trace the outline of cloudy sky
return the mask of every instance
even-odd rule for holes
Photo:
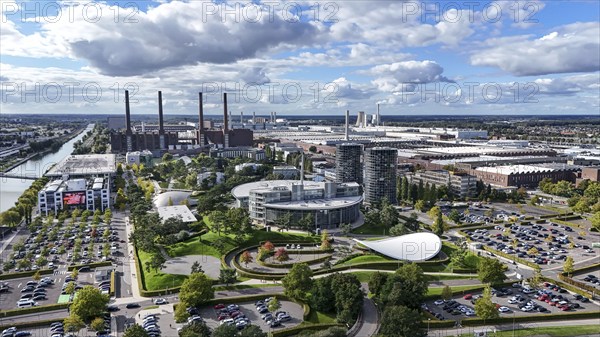
[[[344,110],[373,112],[378,102],[384,115],[425,114],[600,114],[600,1],[466,1],[462,2],[368,1],[308,2],[112,1],[108,2],[48,1],[2,1],[0,39],[1,113],[69,113],[82,114],[123,113],[124,89],[130,90],[133,113],[156,113],[156,91],[162,90],[166,114],[196,114],[198,92],[204,92],[206,113],[220,113],[221,93],[229,92],[231,111],[311,115],[343,114]]]

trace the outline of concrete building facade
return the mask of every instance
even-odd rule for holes
[[[379,203],[383,198],[387,198],[390,203],[397,204],[396,185],[397,149],[386,147],[375,147],[366,150],[364,155],[365,167],[364,194],[366,203]]]
[[[361,161],[362,145],[355,143],[345,143],[336,145],[336,182],[340,183],[355,182],[359,184],[363,184],[363,170]]]
[[[471,175],[464,173],[456,173],[443,170],[433,170],[431,171],[426,171],[418,172],[413,175],[411,175],[409,180],[413,183],[417,183],[422,180],[424,184],[436,185],[436,187],[445,186],[449,186],[452,194],[461,198],[472,197],[476,195],[476,184],[478,180],[476,176]]]

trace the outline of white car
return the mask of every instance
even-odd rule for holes
[[[500,311],[498,312],[505,313],[511,312],[511,309],[507,307],[503,306],[501,306],[498,310]]]
[[[514,304],[518,303],[518,302],[516,298],[512,298],[508,300],[509,305],[510,304]]]
[[[436,300],[434,303],[434,304],[439,306],[440,305],[444,304],[444,300],[439,299],[441,300]]]
[[[154,302],[155,305],[159,305],[166,304],[168,303],[166,299],[162,298],[158,298],[160,299],[155,299]]]

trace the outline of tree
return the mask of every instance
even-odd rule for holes
[[[198,261],[196,261],[192,264],[191,269],[191,273],[204,273],[202,267]]]
[[[460,224],[460,214],[456,209],[452,209],[452,211],[448,214],[448,218],[457,224]]]
[[[134,324],[131,326],[124,332],[123,337],[149,337],[148,333],[138,324]]]
[[[219,210],[215,210],[215,211],[210,212],[208,216],[209,224],[210,229],[214,232],[217,232],[220,237],[221,234],[221,230],[223,230],[225,226],[226,219],[226,215],[225,212]]]
[[[105,223],[110,225],[112,218],[112,210],[111,212],[110,208],[107,208],[104,214],[104,221]]]
[[[6,211],[1,213],[0,214],[0,224],[4,225],[13,226],[17,225],[20,221],[22,217],[18,212],[10,209]]]
[[[289,256],[287,251],[285,248],[281,247],[282,248],[277,249],[276,253],[275,251],[274,257],[277,261],[281,263],[289,260]]]
[[[247,250],[243,252],[240,257],[240,262],[244,263],[247,268],[248,263],[252,263],[253,262],[253,258],[251,254],[248,250]]]
[[[426,206],[426,204],[424,200],[417,200],[414,205],[414,208],[419,211],[422,212],[425,210]]]
[[[377,271],[370,276],[368,283],[369,292],[378,297],[388,278],[388,274]]]
[[[281,281],[283,286],[285,290],[284,293],[288,296],[293,298],[302,300],[306,298],[306,296],[312,287],[312,271],[306,263],[300,263],[298,264],[294,264],[285,277]]]
[[[317,147],[313,145],[309,147],[309,151],[313,153],[316,153],[317,151]]]
[[[310,233],[312,228],[316,225],[315,224],[314,218],[312,214],[307,214],[298,221],[298,225],[301,229],[306,231]]]
[[[332,247],[328,233],[326,230],[323,230],[321,236],[321,244],[320,249],[323,250],[328,250]]]
[[[399,216],[397,211],[394,206],[390,204],[386,197],[381,201],[381,206],[380,217],[381,223],[385,228],[389,228],[397,224]]]
[[[213,331],[212,336],[213,337],[228,337],[237,336],[238,331],[235,325],[224,324],[219,326]]]
[[[276,226],[277,226],[282,230],[289,230],[291,226],[292,220],[292,216],[291,212],[287,212],[277,218],[275,222]]]
[[[70,308],[71,314],[77,315],[85,322],[91,322],[93,318],[101,316],[104,312],[109,301],[109,296],[101,293],[100,290],[92,286],[84,286],[78,293],[73,302]]]
[[[533,256],[537,255],[539,251],[538,250],[536,247],[531,247],[533,248],[530,248],[527,252],[528,255]]]
[[[428,214],[433,220],[433,222],[431,228],[434,233],[439,236],[440,236],[444,233],[446,225],[444,221],[443,220],[443,216],[441,210],[438,206],[434,206],[428,213]]]
[[[165,153],[162,158],[162,162],[168,162],[172,160],[173,160],[173,155],[169,153]]]
[[[574,269],[574,261],[572,256],[567,256],[567,258],[565,260],[563,267],[563,271],[568,274],[569,278],[572,273],[573,273]]]
[[[478,277],[481,282],[484,283],[498,284],[504,281],[506,278],[505,272],[508,268],[503,263],[498,260],[489,258],[483,258],[478,265]]]
[[[530,285],[535,288],[539,287],[543,280],[541,272],[541,268],[538,266],[536,266],[535,270],[534,268],[534,273],[532,277],[529,280]]]
[[[409,308],[405,306],[386,306],[381,321],[381,326],[379,331],[381,336],[400,337],[423,337],[427,335],[422,326],[422,319],[418,310]]]
[[[147,271],[149,272],[149,271],[153,270],[157,272],[165,267],[166,260],[162,253],[158,252],[156,252],[151,255],[149,260],[145,262],[145,266]]]
[[[72,295],[75,291],[76,284],[74,283],[76,282],[69,282],[65,288],[64,290],[66,294]]]
[[[267,333],[263,332],[258,326],[254,325],[249,325],[241,331],[239,333],[239,337],[267,337]]]
[[[499,313],[496,307],[496,304],[492,302],[492,298],[491,289],[489,285],[485,287],[482,295],[475,303],[475,311],[478,317],[484,319],[484,325],[486,320],[490,319],[499,318]]]
[[[402,266],[393,274],[389,276],[387,281],[381,293],[382,300],[387,305],[401,305],[417,309],[422,303],[428,288],[428,281],[422,269],[416,263],[410,263]]]
[[[105,329],[105,324],[104,320],[100,317],[95,317],[90,324],[91,329],[98,332],[106,330]]]
[[[592,226],[596,231],[600,231],[600,212],[596,212],[590,219]]]
[[[533,195],[535,196],[532,196],[529,203],[530,203],[530,205],[534,206],[539,204],[540,203],[540,199],[537,195]]]
[[[65,318],[63,322],[64,326],[64,330],[67,332],[75,333],[84,328],[85,324],[79,316],[72,314]]]
[[[35,272],[32,277],[34,279],[32,280],[39,281],[41,279],[41,275],[39,270]]]
[[[274,296],[273,299],[270,300],[268,306],[269,311],[274,312],[276,312],[280,307],[281,309],[281,305],[276,296]]]
[[[447,300],[451,299],[453,294],[450,286],[446,285],[442,290],[441,297],[443,300]]]
[[[176,324],[177,323],[184,323],[190,315],[189,314],[186,309],[187,309],[187,304],[184,302],[180,302],[180,303],[176,305],[176,307],[174,311],[174,316]]]
[[[419,227],[418,214],[414,212],[411,212],[411,213],[407,219],[405,221],[405,226],[409,229],[413,231],[415,231],[420,228]]]
[[[211,332],[204,322],[199,322],[197,321],[192,324],[186,324],[179,332],[179,337],[211,337]],[[228,336],[235,336],[235,334],[232,334]],[[219,336],[225,336],[224,334]],[[222,325],[225,326],[230,326],[228,325]],[[217,335],[212,335],[215,336]]]
[[[189,276],[183,283],[181,287],[179,296],[182,302],[186,303],[192,306],[199,307],[205,302],[213,298],[214,296],[214,291],[212,287],[212,281],[203,273],[194,273]]]
[[[404,225],[402,224],[398,224],[389,229],[389,235],[392,236],[399,236],[403,235],[407,233],[407,231]]]
[[[226,268],[222,268],[221,270],[220,268],[219,281],[220,283],[228,285],[235,282],[236,280],[236,272],[234,269]]]

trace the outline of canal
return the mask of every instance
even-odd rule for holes
[[[9,171],[11,173],[15,173],[21,175],[40,177],[53,165],[72,153],[74,147],[74,143],[83,138],[85,134],[93,129],[94,125],[90,124],[86,129],[63,145],[58,151],[35,157],[25,162]],[[14,205],[20,195],[32,184],[33,180],[0,177],[0,212],[7,210]]]

